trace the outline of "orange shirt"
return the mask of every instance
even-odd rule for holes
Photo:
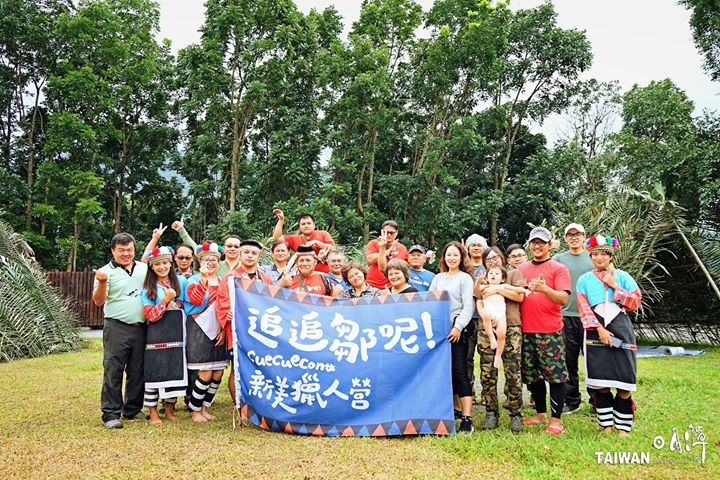
[[[328,295],[326,283],[323,279],[322,274],[316,272],[308,277],[303,277],[298,274],[293,277],[293,282],[290,288],[297,291],[303,291],[310,293],[321,295],[332,296],[333,290],[333,283],[327,278],[327,284],[330,288],[330,292]]]
[[[336,245],[330,234],[324,230],[314,230],[307,239],[302,235],[298,234],[292,235],[284,235],[284,240],[293,251],[297,251],[297,247],[306,243],[312,240],[316,240],[328,244]],[[327,264],[318,262],[315,268],[315,271],[326,273],[330,272]],[[320,247],[317,245],[313,245],[313,248],[316,254],[320,251]]]
[[[232,270],[225,275],[218,286],[217,298],[215,302],[216,316],[221,327],[226,331],[227,345],[230,350],[232,347],[232,327],[231,322],[227,321],[227,314],[231,311],[230,294],[228,286],[228,280],[229,276],[247,279],[252,279],[252,277],[242,269],[242,266],[238,266],[235,270]],[[271,278],[266,274],[257,270],[255,280],[269,285],[273,284]]]
[[[366,282],[373,287],[382,289],[390,286],[390,284],[383,272],[381,272],[376,263],[369,266]],[[408,258],[408,252],[406,247],[401,243],[395,240],[392,245],[386,247],[386,254],[388,261],[395,259],[399,259],[407,262]],[[370,241],[366,249],[366,255],[380,252],[377,239]]]

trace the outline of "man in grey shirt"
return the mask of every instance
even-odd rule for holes
[[[584,227],[576,223],[571,223],[565,228],[564,237],[569,247],[568,251],[555,256],[554,259],[568,268],[571,276],[571,292],[568,303],[562,308],[566,354],[566,363],[569,379],[566,385],[566,397],[563,413],[571,414],[580,410],[581,398],[579,387],[579,375],[578,370],[579,354],[583,350],[584,330],[578,311],[576,285],[578,280],[581,275],[593,269],[593,264],[588,253],[584,250],[584,242],[586,237]]]

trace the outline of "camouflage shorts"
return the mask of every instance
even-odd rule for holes
[[[528,385],[540,380],[544,380],[550,383],[565,383],[568,379],[566,364],[563,331],[551,334],[529,333],[523,333],[522,360],[522,372],[523,382]]]

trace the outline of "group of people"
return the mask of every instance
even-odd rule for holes
[[[327,231],[317,229],[312,215],[300,215],[298,234],[286,234],[284,212],[276,209],[270,265],[259,265],[264,247],[259,241],[228,235],[222,246],[210,240],[195,244],[180,219],[171,225],[184,242],[174,248],[157,245],[167,226],[155,229],[140,262],[135,260],[135,239],[127,233],[116,234],[111,241],[112,261],[96,271],[93,302],[104,307],[104,375],[101,403],[106,428],[122,428],[121,419],[147,419],[153,426],[161,423],[159,403],[163,399],[166,419],[175,420],[175,400],[183,396],[195,422],[206,422],[216,418],[208,412],[232,355],[231,319],[234,313],[227,279],[238,278],[344,299],[435,290],[448,292],[452,322],[450,332],[453,399],[459,433],[473,433],[471,411],[474,398],[475,351],[479,352],[481,401],[485,409],[484,431],[498,428],[500,412],[497,389],[498,370],[503,368],[511,431],[518,434],[526,426],[544,425],[546,433],[557,435],[565,433],[561,415],[581,410],[578,368],[579,354],[584,353],[587,389],[601,429],[608,432],[630,433],[635,413],[631,393],[636,390],[635,337],[627,312],[640,307],[641,293],[632,277],[612,264],[618,239],[598,235],[587,237],[583,226],[573,222],[563,230],[569,251],[550,257],[557,241],[545,227],[534,227],[525,242],[533,260],[528,259],[525,245],[513,244],[504,252],[477,234],[444,246],[438,258],[439,274],[424,268],[434,261],[434,253],[417,244],[408,248],[398,240],[399,225],[390,219],[382,224],[379,236],[366,245],[365,264],[346,260]],[[166,337],[174,326],[185,332],[185,364],[171,372],[178,345]],[[537,414],[522,419],[522,383],[527,384]],[[234,374],[231,363],[228,385],[234,400]],[[125,397],[122,393],[123,370],[126,374]],[[549,389],[550,415],[546,404]]]

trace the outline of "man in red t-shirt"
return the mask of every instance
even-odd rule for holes
[[[565,432],[561,419],[565,394],[565,383],[568,378],[565,360],[562,308],[568,302],[571,289],[571,278],[567,267],[550,258],[550,243],[553,235],[546,228],[536,227],[531,231],[528,241],[533,257],[532,261],[521,264],[517,267],[527,280],[529,293],[521,304],[521,314],[523,338],[521,375],[535,399],[536,415],[524,420],[525,425],[547,424],[546,390],[545,381],[550,385],[551,417],[546,433],[558,435]]]
[[[307,214],[303,214],[298,218],[299,234],[293,235],[283,235],[283,229],[285,218],[283,211],[279,209],[274,209],[273,212],[278,218],[273,234],[273,238],[274,242],[285,241],[290,249],[297,252],[300,245],[308,245],[312,246],[317,258],[315,270],[320,272],[329,273],[329,268],[325,261],[328,253],[336,249],[334,241],[329,233],[324,230],[316,230],[316,226],[313,215]]]
[[[406,247],[401,243],[397,239],[399,231],[397,223],[392,220],[387,220],[382,225],[380,238],[372,240],[367,244],[365,256],[369,266],[366,281],[366,283],[373,287],[382,289],[391,286],[384,272],[384,267],[390,260],[399,259],[407,262],[408,258],[408,252]]]
[[[302,291],[315,294],[335,297],[342,291],[342,287],[336,285],[323,273],[315,271],[316,261],[316,256],[312,247],[307,245],[300,245],[297,251],[296,266],[298,271],[297,275],[292,277],[284,276],[279,280],[278,285],[284,288],[290,288],[297,291]]]

